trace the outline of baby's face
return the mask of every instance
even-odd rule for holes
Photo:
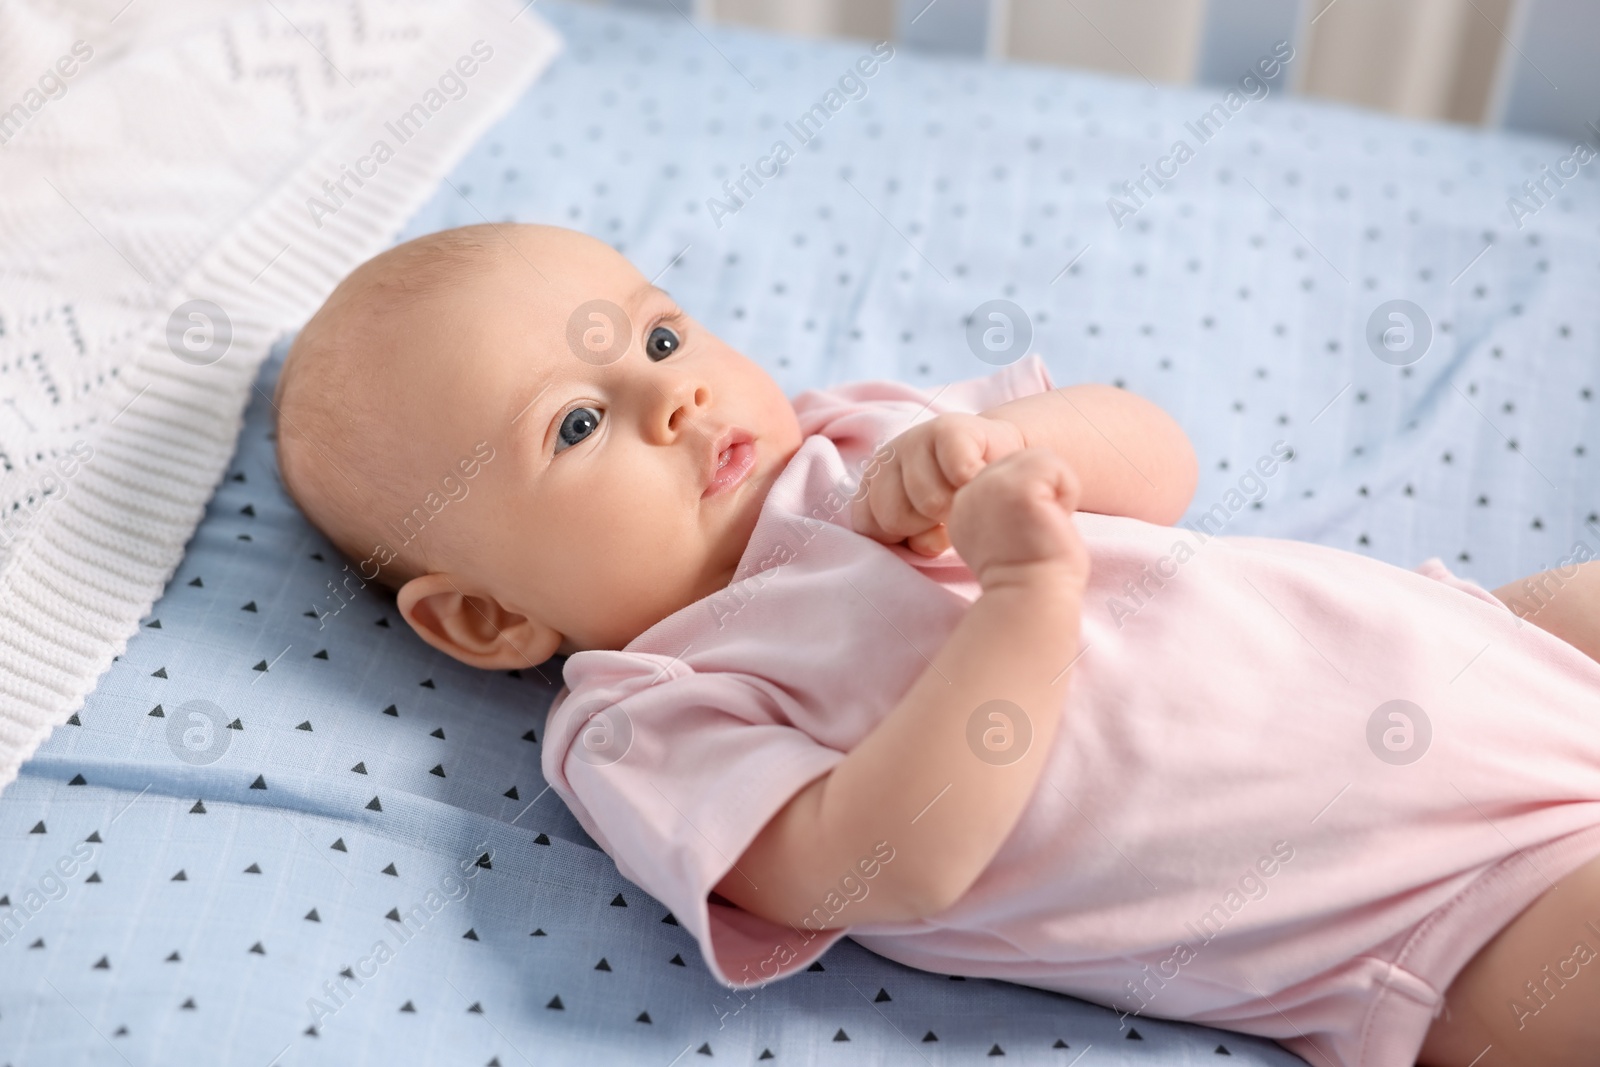
[[[658,621],[729,584],[770,486],[802,442],[795,412],[777,383],[766,372],[703,328],[610,247],[579,234],[528,227],[504,227],[519,252],[502,256],[492,272],[450,292],[405,325],[407,347],[432,357],[396,360],[412,378],[403,391],[425,401],[413,426],[421,456],[433,459],[416,473],[448,469],[482,440],[495,449],[463,500],[449,505],[448,557],[428,560],[437,573],[416,578],[400,590],[401,611],[426,639],[469,663],[494,668],[524,666],[558,652],[622,647]],[[629,328],[622,337],[608,337],[608,319],[573,313],[591,300],[621,308]]]

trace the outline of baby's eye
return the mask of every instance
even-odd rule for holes
[[[646,342],[645,348],[648,358],[654,361],[660,361],[675,352],[680,346],[681,342],[677,334],[670,328],[663,326],[659,326],[652,330]]]
[[[578,407],[569,412],[563,419],[559,429],[555,452],[559,453],[567,448],[580,442],[592,433],[599,425],[602,415],[598,409],[590,407]]]

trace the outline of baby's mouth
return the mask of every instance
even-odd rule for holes
[[[747,432],[736,428],[730,428],[721,435],[716,443],[717,449],[713,457],[707,485],[702,497],[710,497],[730,490],[746,479],[754,465],[755,453],[753,437]]]

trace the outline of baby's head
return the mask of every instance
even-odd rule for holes
[[[554,227],[503,224],[466,227],[418,238],[372,258],[343,280],[293,343],[278,386],[278,456],[284,485],[311,521],[353,561],[362,578],[392,587],[405,620],[430,644],[474,666],[508,670],[585,649],[621,648],[656,622],[729,584],[772,483],[802,442],[796,416],[781,388],[764,370],[698,325],[616,251],[596,239]]]

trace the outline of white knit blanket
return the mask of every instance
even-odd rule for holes
[[[557,53],[560,38],[521,0],[266,0],[256,3],[209,0],[15,0],[0,6],[0,789],[51,731],[75,712],[161,594],[231,456],[258,367],[276,336],[302,322],[349,269],[387,245],[460,156]]]

